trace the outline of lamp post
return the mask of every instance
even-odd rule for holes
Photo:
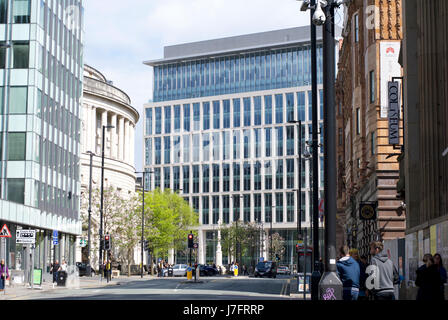
[[[325,245],[326,249],[325,260],[325,272],[319,284],[319,297],[326,300],[330,298],[334,300],[342,300],[342,283],[337,275],[336,262],[336,214],[337,210],[336,189],[336,141],[335,134],[336,130],[335,99],[335,38],[334,27],[335,7],[339,5],[333,0],[328,0],[325,9],[326,20],[323,30],[323,57],[324,101],[325,105],[324,110],[324,178],[325,218]],[[333,294],[329,295],[330,291]]]
[[[103,242],[103,215],[104,193],[104,161],[105,153],[104,155],[105,141],[105,130],[115,128],[114,126],[108,126],[103,125],[102,128],[102,156],[101,177],[101,189],[100,194],[101,198],[100,203],[100,222],[99,233],[100,241],[99,258],[99,262],[100,278],[102,281],[102,259],[103,259],[101,243]]]
[[[141,234],[141,278],[143,278],[143,274],[144,256],[144,216],[145,194],[145,174],[148,173],[150,174],[155,172],[154,171],[150,171],[146,172],[147,171],[143,171],[141,172],[134,172],[137,174],[141,173],[142,175],[142,215]]]
[[[89,171],[90,169],[89,184],[89,196],[88,217],[88,254],[87,252],[88,260],[88,268],[87,266],[88,275],[91,276],[91,261],[90,257],[91,243],[91,210],[92,187],[92,174],[93,156],[95,156],[94,152],[88,151],[87,152],[90,156],[90,166]]]
[[[272,213],[275,209],[276,206],[272,206],[272,208],[270,216],[270,261],[272,261],[273,255],[273,249],[272,236],[273,220],[273,213]]]

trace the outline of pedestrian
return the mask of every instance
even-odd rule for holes
[[[438,253],[437,252],[434,256],[434,262],[437,266],[440,273],[442,283],[441,287],[442,299],[445,300],[445,283],[447,283],[447,272],[443,265],[443,261],[441,255]]]
[[[63,260],[61,265],[60,267],[60,271],[67,272],[67,265],[65,260]]]
[[[247,268],[245,264],[244,264],[242,268],[242,271],[243,275],[246,275],[247,271]]]
[[[419,288],[417,295],[417,300],[422,300],[431,301],[442,300],[442,293],[440,289],[442,282],[439,270],[437,265],[435,265],[433,256],[430,254],[425,254],[423,258],[424,265],[418,268],[416,272],[417,273],[416,284]]]
[[[394,285],[399,283],[399,275],[397,270],[392,261],[389,259],[387,254],[383,252],[383,243],[379,241],[375,241],[370,243],[371,265],[375,268],[374,273],[378,278],[374,282],[374,288],[368,290],[371,291],[374,300],[395,300]]]
[[[351,257],[349,251],[349,247],[345,245],[340,248],[340,253],[343,257],[337,261],[336,265],[338,274],[341,281],[343,285],[343,300],[358,300],[359,290],[360,267],[356,260]]]
[[[0,264],[0,291],[3,291],[5,288],[6,281],[9,277],[9,271],[5,263],[5,259],[1,259]]]
[[[59,261],[56,259],[52,266],[50,270],[50,274],[53,274],[53,283],[57,282],[58,276],[60,269]]]
[[[362,255],[358,261],[358,263],[360,267],[360,283],[358,300],[368,300],[368,298],[366,292],[367,291],[366,284],[367,276],[366,269],[368,264],[366,255]]]

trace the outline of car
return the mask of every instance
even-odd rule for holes
[[[90,276],[88,273],[88,269],[87,271],[89,264],[87,263],[78,262],[77,261],[76,266],[78,270],[79,276]],[[91,269],[91,276],[95,276],[96,275],[96,271],[92,268]]]
[[[279,274],[290,275],[290,271],[288,267],[286,266],[279,266],[277,269],[277,274]]]
[[[254,276],[257,277],[265,277],[276,278],[277,274],[277,266],[276,262],[270,261],[264,261],[258,263],[255,268]]]
[[[187,271],[188,265],[186,264],[177,264],[172,267],[173,271],[173,276],[185,276],[187,275]]]
[[[208,265],[198,265],[199,267],[200,276],[213,276],[219,274],[219,273],[218,269],[212,266]]]

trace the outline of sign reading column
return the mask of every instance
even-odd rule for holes
[[[388,118],[388,82],[392,80],[393,77],[400,77],[402,73],[401,66],[398,61],[400,52],[401,44],[399,41],[391,42],[393,41],[381,41],[380,44],[380,87],[381,107],[380,118]]]
[[[389,137],[388,135],[390,145],[398,145],[400,136],[399,131],[400,109],[400,87],[398,82],[388,82],[388,111],[389,133]]]

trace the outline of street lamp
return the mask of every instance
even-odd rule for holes
[[[91,261],[90,257],[91,243],[91,208],[92,188],[92,172],[93,156],[95,156],[94,152],[88,151],[87,150],[87,154],[89,154],[90,158],[90,166],[89,171],[90,169],[89,184],[89,196],[88,217],[88,263],[87,272],[88,270],[88,275],[91,276]]]
[[[326,300],[329,296],[328,293],[332,292],[332,299],[337,300],[342,300],[342,283],[337,275],[336,260],[336,216],[337,210],[336,187],[337,183],[336,172],[336,140],[335,135],[336,129],[335,92],[335,28],[333,23],[335,15],[335,8],[341,4],[333,0],[327,0],[328,4],[325,8],[326,21],[323,30],[323,71],[324,101],[325,105],[324,110],[324,168],[325,228],[325,245],[326,249],[325,260],[325,272],[319,284],[319,297]]]
[[[105,153],[104,155],[105,141],[105,130],[115,128],[114,126],[108,126],[103,125],[102,128],[102,156],[101,177],[101,190],[100,197],[101,195],[100,208],[100,220],[99,235],[100,239],[99,260],[99,264],[100,264],[99,268],[101,275],[100,274],[100,279],[102,279],[102,260],[103,258],[102,253],[102,249],[101,245],[103,238],[103,215],[104,193],[104,159]]]
[[[276,206],[274,205],[273,204],[270,216],[270,259],[272,262],[273,258],[273,248],[272,237],[273,219],[273,211],[274,211]]]
[[[146,172],[147,171],[144,171],[140,172],[134,172],[137,174],[141,173],[142,175],[142,216],[141,235],[141,278],[143,278],[143,274],[144,256],[144,214],[145,194],[145,174],[148,173],[154,173],[154,171],[150,171]]]
[[[236,221],[235,240],[235,246],[236,244],[235,253],[235,259],[239,261],[241,263],[240,259],[239,258],[239,250],[238,231],[238,221],[240,220],[241,204],[241,202],[238,208],[239,209],[238,214],[236,217]],[[231,197],[232,201],[232,208],[235,209],[234,207],[235,201],[233,196]],[[244,198],[242,194],[241,196],[240,194],[239,199],[243,199]]]

